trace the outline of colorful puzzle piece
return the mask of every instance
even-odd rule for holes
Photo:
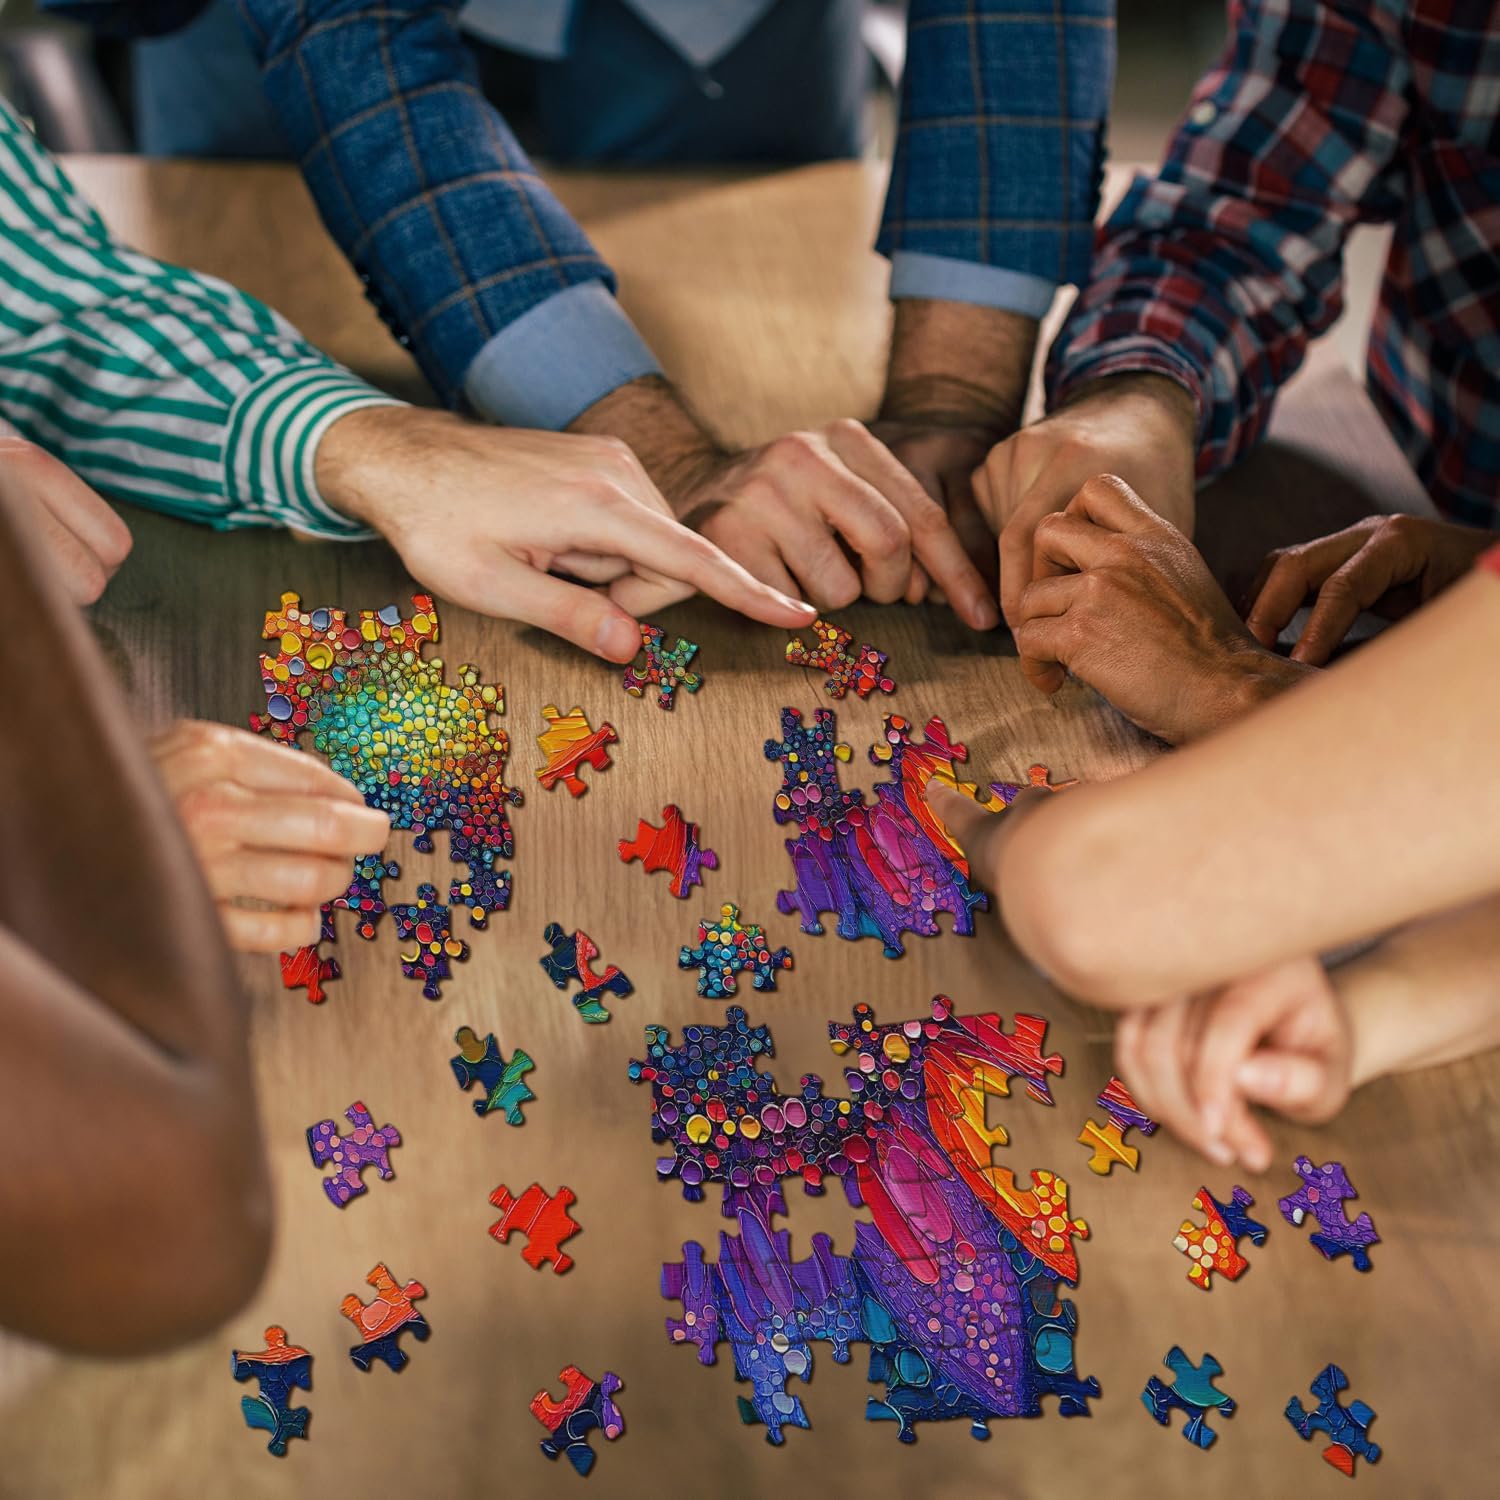
[[[423,883],[418,887],[416,903],[393,905],[389,909],[396,924],[399,939],[416,945],[400,954],[402,972],[406,977],[423,982],[423,995],[431,1001],[441,996],[440,982],[451,977],[451,961],[467,959],[469,952],[468,943],[452,936],[449,925],[450,907],[437,901],[436,887]]]
[[[389,1159],[390,1149],[400,1145],[401,1137],[392,1125],[374,1128],[372,1117],[363,1102],[356,1101],[344,1113],[355,1129],[347,1136],[340,1134],[335,1120],[324,1120],[307,1130],[307,1139],[313,1163],[321,1167],[332,1162],[335,1174],[323,1177],[323,1187],[331,1202],[339,1208],[367,1190],[361,1174],[364,1167],[374,1164],[381,1178],[390,1179],[395,1175]]]
[[[608,1022],[611,1013],[601,1004],[603,995],[610,993],[623,997],[632,993],[633,987],[628,977],[614,965],[607,965],[602,974],[594,971],[591,964],[599,955],[599,946],[586,934],[578,930],[569,936],[555,920],[544,929],[544,940],[552,950],[539,960],[557,989],[565,991],[570,981],[578,981],[581,989],[571,997],[580,1018],[589,1023]]]
[[[1096,1105],[1107,1112],[1107,1125],[1101,1128],[1093,1119],[1088,1119],[1078,1139],[1079,1143],[1092,1147],[1092,1154],[1087,1164],[1090,1170],[1099,1175],[1108,1175],[1117,1162],[1134,1172],[1138,1169],[1140,1150],[1123,1142],[1125,1130],[1136,1128],[1149,1137],[1157,1128],[1157,1123],[1142,1112],[1121,1079],[1112,1077],[1096,1099]]]
[[[1279,1200],[1280,1211],[1291,1224],[1300,1226],[1310,1212],[1320,1228],[1309,1239],[1329,1261],[1348,1254],[1357,1271],[1368,1272],[1372,1266],[1367,1247],[1380,1242],[1369,1214],[1362,1211],[1354,1221],[1347,1218],[1344,1203],[1358,1196],[1341,1164],[1335,1161],[1317,1167],[1305,1156],[1300,1156],[1293,1165],[1304,1184],[1298,1191]]]
[[[753,987],[758,990],[776,990],[776,972],[793,968],[793,957],[789,947],[770,951],[762,927],[756,924],[742,925],[739,921],[739,909],[734,903],[724,903],[717,922],[700,921],[698,927],[696,947],[682,947],[679,956],[680,968],[699,968],[698,994],[715,1000],[736,994],[736,976],[743,971],[751,971]]]
[[[508,1061],[501,1054],[495,1036],[491,1033],[481,1040],[472,1028],[464,1025],[457,1030],[454,1040],[461,1050],[449,1061],[461,1089],[467,1091],[476,1080],[484,1091],[483,1097],[472,1101],[474,1112],[481,1117],[493,1112],[503,1112],[509,1125],[518,1126],[524,1124],[522,1106],[536,1097],[524,1081],[524,1075],[534,1070],[534,1063],[527,1053],[518,1047]]]
[[[820,618],[813,620],[811,628],[818,639],[816,646],[810,651],[799,637],[794,639],[786,646],[785,657],[789,664],[825,671],[830,675],[824,687],[830,697],[841,700],[852,686],[859,699],[864,699],[876,690],[888,694],[894,691],[896,683],[882,672],[888,657],[869,644],[862,645],[852,654],[849,649],[854,637],[829,621]]]
[[[414,1280],[401,1287],[383,1263],[377,1263],[365,1278],[377,1295],[364,1304],[355,1293],[345,1296],[341,1303],[341,1313],[353,1322],[361,1334],[361,1342],[350,1349],[350,1358],[361,1370],[368,1371],[374,1359],[383,1360],[393,1372],[399,1372],[410,1359],[397,1343],[400,1332],[409,1331],[420,1341],[426,1341],[431,1329],[421,1314],[412,1304],[426,1295],[426,1288]]]
[[[702,677],[687,670],[688,665],[699,649],[698,645],[679,637],[673,647],[664,646],[664,634],[659,627],[641,624],[642,650],[646,659],[644,669],[631,664],[625,668],[623,681],[626,692],[635,697],[642,697],[648,685],[656,685],[658,706],[667,711],[673,708],[677,689],[696,694],[702,684]]]
[[[577,1197],[566,1185],[549,1195],[535,1182],[517,1200],[503,1184],[490,1195],[490,1202],[502,1215],[490,1228],[490,1235],[504,1244],[512,1232],[518,1232],[529,1238],[521,1256],[534,1270],[549,1262],[557,1275],[563,1274],[574,1265],[574,1260],[560,1249],[561,1244],[579,1232],[581,1227],[567,1212]]]
[[[1035,764],[1028,768],[1028,780],[1026,784],[999,781],[990,783],[990,791],[995,799],[1005,806],[1009,806],[1023,790],[1036,789],[1051,792],[1058,792],[1080,784],[1076,778],[1058,783],[1051,782],[1049,768],[1041,764]]]
[[[535,772],[544,790],[552,790],[560,781],[574,798],[581,797],[589,788],[577,773],[585,763],[599,773],[612,765],[607,746],[619,742],[614,726],[606,722],[596,730],[592,729],[582,708],[576,706],[564,716],[555,705],[548,705],[541,712],[549,727],[536,740],[548,761]]]
[[[1172,1245],[1191,1260],[1188,1276],[1193,1284],[1205,1290],[1211,1289],[1211,1276],[1216,1272],[1231,1281],[1238,1279],[1250,1263],[1238,1252],[1237,1241],[1247,1235],[1255,1246],[1263,1245],[1267,1234],[1266,1226],[1249,1218],[1246,1211],[1255,1201],[1242,1186],[1234,1186],[1230,1204],[1221,1203],[1205,1188],[1200,1188],[1193,1200],[1193,1207],[1205,1215],[1206,1223],[1200,1227],[1185,1219]]]
[[[589,1432],[600,1429],[608,1442],[617,1439],[624,1431],[623,1418],[612,1397],[623,1387],[620,1377],[607,1371],[602,1380],[595,1382],[570,1364],[559,1372],[567,1392],[561,1402],[554,1401],[545,1389],[538,1391],[530,1403],[530,1411],[550,1434],[540,1444],[541,1450],[551,1461],[565,1455],[578,1474],[587,1476],[597,1458],[588,1441]]]
[[[269,1432],[268,1451],[279,1457],[285,1456],[289,1439],[306,1436],[311,1412],[307,1407],[290,1405],[295,1389],[311,1390],[311,1357],[307,1350],[290,1344],[282,1327],[273,1325],[265,1330],[266,1349],[259,1352],[232,1351],[231,1367],[233,1378],[239,1383],[255,1377],[259,1383],[259,1396],[244,1395],[241,1400],[242,1416],[247,1427]]]
[[[671,872],[670,891],[676,898],[685,899],[693,887],[702,884],[702,869],[717,869],[719,859],[714,851],[700,846],[698,825],[687,821],[677,806],[669,804],[661,810],[665,825],[658,829],[644,820],[638,820],[638,830],[633,840],[619,840],[618,851],[621,861],[627,863],[639,859],[647,874],[665,869]]]
[[[1181,1410],[1188,1418],[1182,1434],[1188,1441],[1205,1450],[1216,1441],[1218,1433],[1207,1425],[1206,1416],[1215,1412],[1228,1419],[1237,1408],[1234,1399],[1215,1387],[1213,1381],[1223,1373],[1223,1368],[1211,1354],[1205,1353],[1200,1364],[1194,1365],[1180,1347],[1175,1346],[1165,1354],[1163,1362],[1174,1373],[1174,1381],[1170,1386],[1155,1375],[1150,1377],[1142,1393],[1142,1403],[1160,1425],[1170,1426],[1170,1412],[1174,1409]]]
[[[338,609],[303,609],[296,593],[285,593],[279,610],[266,612],[262,633],[276,648],[260,656],[267,711],[251,716],[251,728],[293,747],[304,732],[333,769],[358,787],[368,804],[387,812],[393,828],[411,831],[417,851],[431,852],[435,832],[448,831],[450,859],[468,870],[450,885],[449,901],[469,908],[471,925],[483,928],[491,912],[509,905],[510,874],[494,870],[494,860],[513,855],[513,834],[504,809],[522,798],[503,781],[509,738],[489,721],[504,710],[503,689],[481,682],[473,665],[460,664],[454,682],[446,681],[443,661],[422,654],[439,636],[438,616],[430,596],[415,595],[410,619],[394,605],[360,613],[357,625]],[[356,912],[359,936],[372,940],[385,909],[380,884],[400,871],[381,854],[357,859],[349,891],[324,907],[323,943],[334,941],[332,914],[338,908]],[[338,965],[313,948],[282,956],[283,984],[305,989],[314,1003],[324,998],[323,984],[339,976]]]
[[[1299,1398],[1291,1397],[1285,1410],[1286,1417],[1303,1439],[1310,1439],[1314,1430],[1324,1431],[1331,1440],[1321,1457],[1346,1476],[1353,1478],[1356,1458],[1363,1458],[1369,1463],[1378,1462],[1382,1449],[1368,1439],[1367,1431],[1376,1414],[1367,1404],[1357,1400],[1346,1407],[1339,1402],[1338,1393],[1348,1388],[1348,1378],[1340,1367],[1330,1363],[1311,1383],[1312,1393],[1320,1399],[1314,1411],[1308,1412]]]

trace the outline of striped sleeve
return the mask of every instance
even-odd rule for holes
[[[337,419],[360,407],[398,404],[312,348],[279,314],[223,281],[154,260],[120,244],[10,107],[0,100],[0,414],[106,496],[215,527],[284,526],[325,538],[362,538],[373,534],[332,508],[318,491],[313,470],[319,442]]]

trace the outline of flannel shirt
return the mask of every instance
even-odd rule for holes
[[[1265,433],[1275,395],[1342,308],[1341,251],[1355,223],[1393,223],[1396,233],[1371,333],[1367,378],[1373,400],[1439,508],[1459,522],[1500,528],[1500,5],[1490,0],[1230,0],[1231,36],[1221,63],[1201,80],[1158,172],[1138,177],[1100,232],[1090,279],[1050,352],[1047,383],[1054,404],[1095,377],[1149,370],[1181,382],[1198,403],[1200,476],[1211,476],[1242,457]]]

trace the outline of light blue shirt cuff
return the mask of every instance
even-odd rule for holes
[[[1001,309],[1040,320],[1049,309],[1057,285],[1042,277],[1002,267],[915,251],[897,250],[891,256],[890,299],[895,300],[922,298],[956,301]]]
[[[468,403],[483,418],[510,426],[560,431],[601,398],[630,381],[662,372],[659,364],[614,297],[600,281],[590,281],[569,287],[536,305],[489,339],[469,366],[462,383]]]

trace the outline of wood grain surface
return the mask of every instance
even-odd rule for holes
[[[1494,1267],[1500,1212],[1484,1195],[1497,1144],[1494,1058],[1370,1087],[1326,1130],[1276,1129],[1282,1169],[1246,1183],[1272,1233],[1240,1283],[1196,1291],[1170,1241],[1201,1183],[1223,1196],[1232,1182],[1162,1134],[1144,1142],[1140,1173],[1093,1177],[1075,1139],[1112,1067],[1108,1018],[1068,1002],[1018,960],[991,912],[974,938],[917,939],[893,962],[873,942],[804,935],[774,905],[792,870],[770,810],[779,772],[760,752],[784,703],[810,711],[824,702],[817,677],[783,664],[784,636],[698,603],[668,612],[660,623],[700,642],[705,688],[669,714],[622,693],[618,673],[537,632],[442,606],[441,658],[504,684],[516,808],[513,906],[480,932],[437,1003],[400,975],[393,929],[363,944],[340,917],[342,978],[320,1008],[280,989],[272,960],[247,962],[263,1129],[274,1161],[278,1234],[273,1266],[255,1301],[215,1337],[171,1357],[117,1365],[40,1360],[0,1409],[0,1494],[20,1497],[541,1496],[576,1494],[577,1476],[542,1459],[527,1401],[566,1364],[621,1374],[625,1436],[601,1450],[591,1492],[611,1496],[1151,1496],[1335,1494],[1344,1483],[1284,1421],[1282,1409],[1330,1359],[1346,1367],[1386,1455],[1358,1478],[1364,1497],[1486,1493],[1500,1446],[1487,1412],[1496,1372]],[[882,1021],[926,1015],[933,994],[949,993],[960,1011],[1041,1012],[1068,1064],[1051,1111],[1017,1094],[991,1107],[1012,1133],[1004,1164],[1060,1171],[1093,1235],[1080,1248],[1078,1369],[1102,1381],[1092,1420],[995,1421],[989,1443],[972,1442],[964,1422],[924,1427],[912,1448],[865,1418],[864,1348],[842,1368],[818,1345],[804,1400],[814,1425],[775,1449],[737,1419],[728,1346],[713,1369],[666,1341],[657,1274],[689,1238],[713,1246],[723,1221],[713,1200],[693,1205],[656,1180],[647,1093],[626,1079],[646,1025],[717,1021],[675,953],[726,899],[795,951],[796,969],[747,1008],[773,1029],[781,1088],[814,1071],[844,1089],[825,1026],[867,1000]],[[862,167],[820,167],[755,179],[560,177],[561,193],[621,272],[624,301],[695,402],[737,441],[875,405],[887,324],[882,264],[867,250],[879,175]],[[412,585],[384,546],[305,546],[275,534],[217,535],[132,511],[137,548],[94,616],[144,725],[185,713],[240,724],[259,702],[260,619],[285,590],[351,611],[408,599]],[[91,161],[71,165],[115,225],[153,251],[225,275],[261,294],[362,374],[409,394],[419,381],[367,308],[288,170]],[[899,689],[888,702],[842,705],[838,728],[856,750],[845,780],[868,788],[880,777],[864,756],[885,711],[945,718],[979,780],[1020,776],[1037,760],[1061,776],[1116,777],[1156,750],[1081,686],[1046,701],[1023,684],[1003,632],[977,639],[938,608],[855,608],[843,623],[889,652]],[[1418,508],[1422,497],[1356,386],[1342,377],[1303,387],[1278,418],[1278,439],[1205,498],[1204,541],[1224,577],[1243,581],[1262,548],[1371,506]],[[255,1347],[272,1321],[314,1352],[311,1437],[278,1462],[241,1422],[228,1350]],[[1299,1152],[1344,1160],[1382,1237],[1369,1276],[1323,1260],[1275,1211]],[[339,1302],[379,1259],[426,1286],[431,1336],[401,1375],[353,1368]],[[340,1212],[324,1199],[303,1132],[358,1099],[402,1132],[395,1175]],[[1148,1421],[1139,1393],[1171,1345],[1217,1355],[1239,1410],[1208,1454]],[[575,1269],[559,1279],[489,1238],[491,1189],[534,1182],[576,1190]],[[477,1119],[448,1071],[454,1029],[467,1023],[536,1058],[525,1127]],[[606,1026],[583,1026],[537,965],[550,919],[589,932],[636,983]],[[674,800],[700,825],[720,864],[688,901],[615,856],[615,842]],[[580,801],[538,789],[540,709],[551,702],[617,725],[615,763]],[[817,1201],[791,1191],[787,1222],[799,1257],[819,1229],[847,1248],[855,1216],[836,1191]],[[449,867],[396,839],[399,900]]]

